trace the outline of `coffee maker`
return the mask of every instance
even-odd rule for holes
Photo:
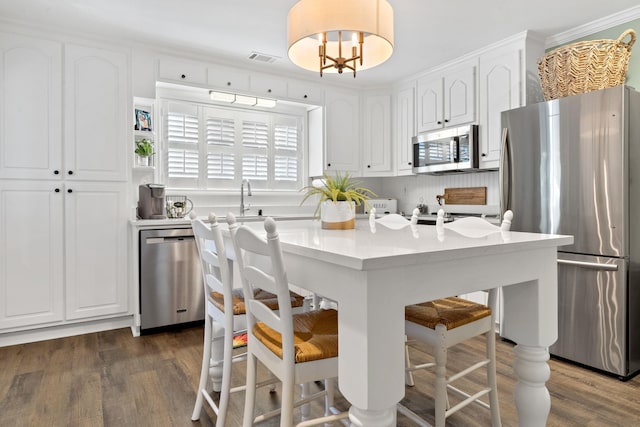
[[[165,189],[164,185],[158,184],[144,184],[139,186],[139,194],[137,214],[140,219],[166,219],[165,208]]]

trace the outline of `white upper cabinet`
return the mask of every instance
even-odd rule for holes
[[[250,77],[250,91],[258,97],[273,98],[281,98],[287,96],[287,83],[284,79],[276,77],[266,76],[267,75],[252,74]]]
[[[226,89],[230,91],[247,91],[250,89],[249,80],[250,80],[249,73],[237,68],[215,65],[217,66],[209,66],[207,73],[207,79],[208,85],[222,89]]]
[[[481,57],[479,74],[480,80],[480,108],[481,114],[479,119],[480,129],[480,168],[495,168],[499,167],[502,128],[501,123],[501,112],[522,106],[521,89],[521,62],[519,49],[500,53],[488,54]]]
[[[391,161],[392,153],[391,126],[391,95],[366,95],[364,98],[364,110],[362,152],[362,176],[379,176],[388,175],[392,170],[392,165]]]
[[[336,172],[355,174],[359,174],[360,170],[359,156],[360,152],[360,136],[359,95],[354,92],[327,90],[325,96],[325,162],[324,171],[333,176]]]
[[[418,104],[417,108],[418,116],[418,132],[422,132],[471,122],[475,121],[476,91],[476,62],[470,62],[433,72],[419,79],[417,84],[418,92]]]
[[[413,161],[412,138],[416,133],[415,93],[416,93],[415,85],[399,89],[397,93],[395,105],[396,105],[396,123],[394,136],[395,140],[396,154],[396,169],[397,175],[407,175],[412,174]]]
[[[129,71],[127,54],[111,50],[68,44],[65,48],[65,88],[64,92],[65,106],[64,123],[65,145],[65,174],[67,179],[89,180],[126,181],[128,152],[132,120],[130,112],[131,108],[129,92]]]
[[[192,62],[184,60],[175,60],[164,58],[159,60],[158,77],[162,80],[177,82],[188,84],[207,85],[207,68],[205,64],[196,62]]]
[[[537,59],[544,54],[544,43],[542,39],[528,32],[523,32],[509,39],[486,49],[479,57],[479,116],[478,120],[480,135],[480,169],[499,169],[500,152],[502,140],[501,112],[523,106],[529,103],[542,101],[540,86],[537,73]]]
[[[289,98],[298,102],[313,104],[318,105],[323,105],[324,97],[324,92],[322,87],[308,83],[299,82],[290,80],[287,88],[288,98]]]
[[[12,34],[0,33],[0,178],[52,179],[61,177],[62,172],[62,45],[55,42]]]

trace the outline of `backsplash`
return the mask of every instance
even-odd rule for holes
[[[371,189],[380,197],[396,198],[398,202],[398,211],[410,213],[420,202],[433,207],[437,204],[436,196],[443,193],[445,188],[458,187],[487,187],[487,205],[469,207],[474,211],[491,213],[499,211],[499,181],[498,172],[490,172],[438,175],[416,175],[400,177],[370,178],[358,178],[362,186]],[[247,215],[256,215],[260,209],[264,215],[301,214],[313,214],[315,207],[315,203],[312,199],[300,206],[304,194],[297,192],[282,192],[275,194],[267,192],[254,191],[253,197],[245,197],[245,201],[251,208]],[[172,190],[167,190],[167,195],[184,194],[193,202],[194,210],[198,216],[206,216],[210,212],[225,214],[229,211],[238,213],[240,197],[239,191],[209,193]]]
[[[458,187],[487,187],[487,204],[484,208],[491,210],[499,211],[499,175],[495,170],[489,172],[437,175],[419,175],[385,178],[380,180],[382,186],[379,194],[389,197],[398,198],[398,211],[411,212],[420,202],[431,206],[437,204],[436,196],[443,193],[445,188]]]

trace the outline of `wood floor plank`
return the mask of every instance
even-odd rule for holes
[[[214,426],[216,417],[210,409],[204,409],[198,422],[190,422],[199,377],[203,334],[201,326],[134,338],[128,329],[123,329],[16,346],[0,348],[0,427],[31,426],[86,426],[90,427],[151,426]],[[549,363],[552,377],[547,384],[552,400],[552,406],[547,425],[551,427],[582,426],[608,427],[613,426],[640,426],[640,376],[625,382],[553,358]],[[512,367],[513,347],[511,343],[497,340],[497,369],[501,414],[504,427],[518,426],[517,415],[512,395],[515,380]],[[407,388],[403,403],[413,408],[429,421],[433,421],[433,374],[429,372],[415,372],[417,386]],[[484,338],[478,338],[450,349],[449,364],[456,369],[484,352]],[[489,412],[472,407],[455,414],[446,423],[451,427],[490,426]],[[237,393],[231,396],[227,426],[241,426],[245,393]],[[256,411],[261,412],[278,407],[280,394],[278,387],[275,394],[261,389],[257,394]],[[416,342],[410,345],[413,362],[420,363],[429,360],[428,349]],[[244,363],[234,364],[233,382],[240,385],[244,380]],[[477,373],[459,385],[475,387],[484,380],[483,374]],[[313,402],[312,415],[322,414],[322,402]],[[402,427],[415,425],[400,414],[397,425]],[[348,404],[338,393],[335,404],[344,410]],[[278,418],[260,424],[265,427],[279,426]],[[265,378],[266,372],[261,368],[258,375]]]

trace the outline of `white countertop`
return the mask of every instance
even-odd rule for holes
[[[445,229],[443,233],[438,233],[435,226],[427,225],[419,225],[398,230],[391,230],[378,224],[376,232],[372,233],[367,220],[357,220],[355,230],[323,230],[319,221],[280,221],[277,228],[284,249],[290,252],[312,257],[359,270],[372,270],[394,266],[412,265],[424,262],[484,254],[494,254],[507,253],[519,246],[525,245],[531,249],[572,244],[573,236],[547,235],[543,234],[514,232],[495,232],[483,237],[466,237],[452,230]],[[258,223],[246,224],[260,233],[264,233],[263,225]]]
[[[179,219],[142,219],[130,220],[129,223],[133,228],[173,228],[186,228],[191,226],[192,219],[186,217]],[[289,214],[291,215],[277,215],[271,217],[277,221],[310,220],[314,217],[310,215]],[[267,216],[250,215],[242,217],[238,216],[235,218],[240,222],[262,222]],[[218,222],[225,222],[226,214],[218,217]],[[197,219],[208,221],[208,216],[198,216]]]

